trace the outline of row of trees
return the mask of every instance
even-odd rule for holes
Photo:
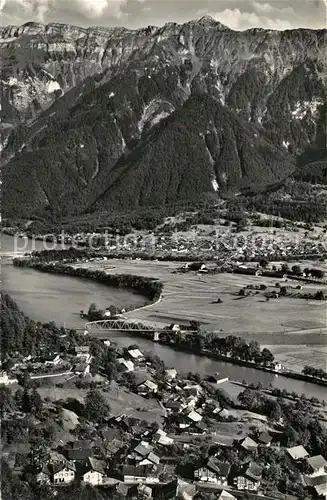
[[[309,376],[321,379],[323,379],[327,380],[327,372],[323,371],[325,370],[315,368],[310,366],[305,366],[303,370],[302,371],[303,374]]]
[[[203,352],[207,351],[218,356],[226,356],[234,359],[238,359],[247,362],[253,362],[259,365],[270,366],[274,361],[274,356],[267,348],[261,349],[259,343],[255,341],[246,342],[243,338],[231,335],[226,337],[222,337],[212,332],[205,332],[197,331],[190,333],[174,332],[169,331],[160,333],[160,341],[164,343],[173,343],[178,346],[196,352]]]

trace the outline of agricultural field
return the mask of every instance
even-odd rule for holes
[[[177,263],[128,260],[111,260],[85,263],[78,265],[107,270],[108,273],[133,274],[158,278],[164,283],[163,297],[158,303],[127,313],[128,317],[148,321],[159,327],[163,327],[170,323],[186,324],[191,320],[200,320],[203,329],[218,332],[222,335],[237,334],[249,340],[257,340],[261,345],[268,346],[279,360],[289,368],[303,366],[312,358],[312,364],[326,369],[326,353],[324,349],[327,343],[326,312],[326,303],[322,301],[285,297],[267,301],[263,292],[254,292],[252,296],[239,297],[239,290],[248,286],[264,284],[268,290],[276,290],[276,283],[296,289],[300,282],[289,280],[233,274],[198,274],[194,272],[182,273],[174,273],[181,265]],[[327,292],[327,286],[322,284],[303,284],[301,293],[314,292],[321,289]],[[306,262],[300,264],[310,267],[318,266],[324,270],[325,263]],[[214,303],[219,297],[223,303]]]

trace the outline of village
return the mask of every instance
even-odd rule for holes
[[[1,373],[0,383],[2,388],[2,455],[15,477],[24,477],[27,468],[37,484],[54,488],[78,484],[101,488],[120,498],[186,499],[215,498],[222,500],[252,499],[258,497],[264,499],[327,498],[327,463],[319,448],[311,445],[312,453],[306,450],[298,432],[290,433],[286,415],[289,411],[287,399],[266,397],[261,394],[260,386],[240,387],[237,397],[232,398],[223,390],[229,378],[216,372],[204,379],[197,374],[180,375],[174,367],[166,367],[161,360],[143,352],[135,345],[120,349],[109,342],[67,332],[60,336],[60,350],[51,353],[46,345],[40,347],[44,355],[13,358],[4,363],[7,370]],[[11,436],[14,428],[21,428],[24,435],[24,423],[35,429],[42,427],[46,415],[65,429],[59,436],[33,446],[29,445],[15,444],[15,437]],[[326,408],[318,402],[311,403],[302,397],[291,400],[291,405],[298,412],[309,412],[316,419],[327,418]],[[125,387],[125,410],[129,407],[134,396],[139,411],[115,411],[111,392],[118,391]],[[257,398],[260,409],[253,411],[253,398]]]
[[[164,223],[151,230],[133,230],[125,234],[111,228],[105,228],[100,231],[71,233],[65,232],[55,235],[32,234],[34,240],[48,241],[49,245],[53,244],[105,251],[112,257],[153,258],[164,260],[206,260],[255,261],[265,256],[269,261],[300,259],[309,260],[326,255],[326,227],[318,224],[314,225],[295,222],[279,217],[272,217],[268,218],[262,214],[243,214],[236,217],[223,210],[219,218],[202,218],[196,213],[190,212],[183,213],[176,217],[167,217]],[[4,228],[9,234],[13,228]],[[20,236],[25,237],[26,233],[22,232]]]

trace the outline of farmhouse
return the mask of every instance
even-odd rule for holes
[[[327,474],[327,462],[322,455],[318,455],[316,456],[310,457],[306,459],[306,462],[310,470],[311,474],[316,476],[323,475]]]
[[[290,448],[287,448],[287,452],[291,457],[293,460],[297,461],[302,460],[310,456],[309,455],[308,453],[302,445],[301,445]]]
[[[91,457],[88,458],[87,471],[83,475],[83,480],[84,482],[93,486],[97,486],[105,483],[107,478],[104,470],[105,466],[104,462]]]
[[[90,365],[86,363],[79,363],[81,364],[77,364],[74,368],[74,372],[75,374],[85,376],[89,374],[90,372]]]
[[[43,357],[41,361],[46,365],[53,366],[55,366],[62,362],[62,360],[59,354],[53,353],[55,354],[50,354],[44,357]]]
[[[203,417],[197,412],[193,410],[187,415],[188,419],[192,420],[194,422],[199,422],[201,421]]]
[[[52,467],[52,475],[53,483],[56,484],[68,484],[72,483],[75,479],[76,468],[74,464],[70,462],[64,462],[66,463],[53,464]]]
[[[240,446],[243,448],[248,451],[253,451],[251,452],[257,451],[258,445],[252,438],[248,437],[247,437],[240,441]]]
[[[156,393],[158,389],[158,385],[150,380],[146,380],[146,381],[138,385],[137,390],[138,394],[143,395],[147,395],[151,394]]]
[[[210,482],[215,483],[221,485],[227,485],[227,481],[230,470],[230,464],[227,462],[222,462],[212,457],[207,460],[207,461],[203,466],[198,469],[194,471],[194,477],[200,481],[205,482]]]
[[[134,371],[134,365],[133,361],[129,360],[125,360],[124,358],[120,358],[119,357],[118,362],[122,371],[126,372],[130,372]]]
[[[8,373],[4,371],[0,371],[0,386],[1,384],[6,385],[8,385],[17,383],[19,381],[15,378],[9,378]]]
[[[272,437],[266,432],[261,432],[257,438],[256,438],[259,444],[260,445],[268,447],[271,445]]]
[[[130,484],[139,482],[154,483],[159,483],[159,475],[152,466],[148,466],[146,465],[142,466],[124,465],[121,470],[122,475],[124,483]]]
[[[133,361],[137,360],[135,361],[139,360],[139,361],[144,359],[144,355],[142,353],[139,349],[130,349],[132,350],[128,350],[128,354],[133,360]]]
[[[219,496],[218,495],[217,500],[237,500],[235,496],[232,495],[232,494],[225,490],[223,490]]]
[[[168,369],[166,370],[165,371],[165,375],[168,380],[171,381],[176,378],[177,374],[177,373],[176,369]]]
[[[246,464],[236,477],[234,479],[234,484],[238,490],[258,491],[260,486],[262,473],[262,469],[254,463],[250,464]]]
[[[209,382],[217,384],[217,385],[228,381],[229,379],[230,378],[221,375],[217,372],[214,374],[209,376],[208,379]]]

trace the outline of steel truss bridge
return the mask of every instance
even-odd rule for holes
[[[149,323],[146,324],[142,322],[136,320],[116,319],[106,319],[85,323],[85,330],[91,331],[92,330],[107,330],[126,331],[130,331],[132,330],[142,332],[152,331],[153,332],[158,330],[155,326]]]
[[[89,322],[85,323],[85,330],[89,333],[95,333],[95,331],[110,331],[114,330],[120,332],[133,331],[141,333],[144,332],[153,332],[154,339],[158,340],[158,337],[161,332],[173,332],[170,330],[157,328],[154,324],[148,323],[150,322],[145,323],[138,320],[129,320],[119,318],[121,319],[107,319]],[[188,333],[197,333],[194,331],[188,330]]]

